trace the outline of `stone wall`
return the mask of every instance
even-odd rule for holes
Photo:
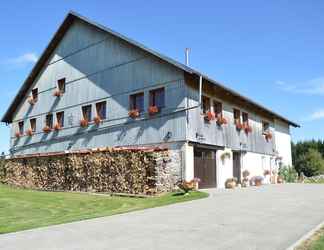
[[[66,191],[83,191],[140,194],[154,194],[174,190],[176,181],[180,178],[181,154],[179,151],[154,148],[130,149],[120,148],[116,149],[106,148],[105,149],[41,155],[33,155],[13,158],[5,160],[3,168],[0,172],[0,179],[3,183],[20,187],[45,190]]]

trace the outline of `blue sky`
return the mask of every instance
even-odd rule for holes
[[[1,12],[0,19],[0,78],[2,97],[0,101],[0,114],[4,113],[18,89],[27,76],[35,62],[49,41],[69,10],[74,10],[87,17],[107,26],[156,50],[179,61],[184,62],[184,47],[191,47],[190,65],[217,80],[277,112],[301,124],[302,128],[292,130],[293,141],[315,138],[324,139],[324,14],[324,1],[319,0],[273,1],[252,0],[238,1],[141,1],[79,1],[15,1],[2,1],[0,8]],[[9,128],[1,123],[0,130],[0,151],[8,150]]]

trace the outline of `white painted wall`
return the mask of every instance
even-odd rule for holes
[[[233,155],[231,149],[226,148],[223,150],[217,150],[216,155],[216,166],[217,184],[217,188],[225,188],[225,182],[228,178],[232,178],[233,176]],[[228,152],[230,153],[230,157],[223,160],[221,159],[221,155],[226,152]]]
[[[194,148],[193,146],[188,144],[189,143],[185,143],[183,147],[183,149],[185,157],[185,171],[184,176],[186,181],[189,181],[193,179],[194,177]]]
[[[278,152],[278,156],[282,157],[282,161],[283,165],[292,166],[291,144],[291,138],[288,124],[280,121],[281,120],[275,120],[275,143],[276,151]]]

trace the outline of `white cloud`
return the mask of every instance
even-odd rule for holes
[[[279,80],[274,83],[281,89],[281,90],[292,93],[296,94],[315,95],[324,95],[324,77],[317,77],[319,78],[314,78],[307,81],[303,83],[297,84],[292,84],[282,81]]]
[[[38,60],[38,56],[34,53],[30,52],[32,53],[26,53],[20,56],[13,58],[8,59],[5,63],[9,64],[18,65],[26,64],[30,63],[34,63]]]
[[[324,119],[324,109],[319,109],[321,110],[318,110],[314,112],[309,116],[307,120],[310,121],[319,120]]]

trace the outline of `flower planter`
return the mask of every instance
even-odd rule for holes
[[[54,130],[57,131],[61,130],[62,128],[60,124],[56,123],[54,126]]]
[[[205,120],[205,121],[209,122],[215,119],[215,114],[213,112],[209,111],[205,114],[204,118]]]
[[[153,115],[159,112],[159,110],[157,106],[150,106],[148,109],[148,111],[149,115]]]
[[[240,131],[243,127],[242,123],[238,120],[235,120],[235,125],[237,130]]]
[[[139,117],[140,113],[139,114],[139,110],[135,109],[134,110],[130,110],[128,114],[130,115],[128,116],[134,119],[138,117]]]
[[[252,128],[249,124],[245,123],[244,122],[243,127],[246,134],[247,134],[252,132]]]
[[[83,127],[83,128],[88,127],[89,122],[87,121],[89,120],[83,119],[81,120],[80,121],[80,126]]]
[[[255,181],[255,186],[261,186],[262,185],[262,181],[258,179],[256,180]]]
[[[45,133],[47,133],[51,132],[51,128],[49,126],[45,126],[43,129],[44,134]]]
[[[277,177],[277,182],[278,184],[282,184],[284,182],[282,177],[280,176]]]
[[[267,141],[268,141],[272,139],[272,133],[270,132],[266,132],[265,134],[264,132],[265,138]]]
[[[32,129],[29,129],[26,131],[26,135],[29,136],[33,136],[33,132]]]
[[[99,125],[101,122],[102,121],[100,117],[99,116],[95,116],[97,117],[94,117],[94,123],[97,125]]]
[[[237,185],[237,179],[235,178],[230,178],[226,180],[225,184],[225,188],[230,189],[234,189]]]
[[[64,94],[58,89],[57,89],[53,92],[53,96],[58,97],[60,97]]]

